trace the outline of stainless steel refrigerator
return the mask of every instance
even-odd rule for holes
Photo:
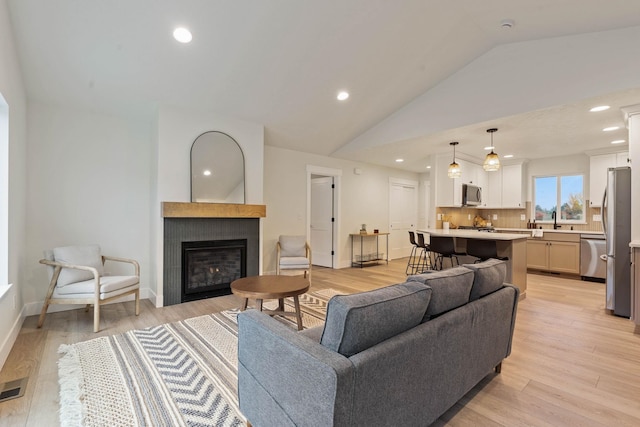
[[[630,318],[631,304],[631,292],[630,249],[629,245],[631,238],[631,171],[629,167],[608,168],[608,177],[602,205],[602,215],[603,227],[606,239],[607,264],[606,279],[606,308],[612,310],[614,315]]]

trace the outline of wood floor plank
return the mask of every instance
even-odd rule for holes
[[[634,333],[634,325],[629,320],[611,315],[605,308],[605,289],[602,283],[587,282],[564,276],[529,273],[527,295],[519,304],[511,356],[503,362],[502,373],[497,375],[491,373],[437,421],[434,426],[583,426],[640,425],[640,335]],[[157,308],[147,300],[141,300],[141,314],[135,317],[133,301],[103,306],[100,333],[93,333],[93,312],[81,309],[48,314],[43,329],[36,329],[37,315],[26,319],[16,342],[0,374],[0,379],[12,379],[29,374],[30,380],[25,397],[0,403],[0,426],[56,425],[58,404],[57,364],[59,346],[123,332],[130,329],[138,329],[238,307],[241,301],[233,295]],[[365,291],[405,281],[406,258],[364,268],[333,269],[314,267],[312,290],[332,288],[348,293]]]

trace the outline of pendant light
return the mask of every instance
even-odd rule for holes
[[[455,160],[455,148],[457,144],[458,146],[458,142],[449,142],[451,143],[449,144],[453,146],[453,162],[449,165],[448,170],[448,177],[451,178],[459,178],[461,175],[461,170],[459,165]]]
[[[494,171],[498,171],[500,168],[500,164],[499,157],[493,150],[494,145],[493,142],[493,134],[499,129],[495,128],[491,128],[486,131],[491,134],[491,151],[486,157],[483,164],[483,169],[490,172]]]

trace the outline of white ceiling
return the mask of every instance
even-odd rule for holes
[[[535,53],[533,42],[640,25],[640,1],[618,0],[448,0],[333,0],[311,1],[289,0],[84,0],[8,0],[14,33],[29,99],[97,111],[150,117],[159,106],[212,111],[264,125],[267,145],[424,172],[430,154],[448,151],[448,141],[460,140],[459,151],[481,159],[490,140],[485,128],[499,127],[494,139],[498,154],[513,154],[518,158],[536,158],[610,149],[611,139],[627,139],[625,128],[604,137],[601,128],[614,122],[623,126],[620,106],[640,103],[640,72],[636,84],[627,79],[612,93],[599,91],[569,98],[527,110],[514,109],[511,113],[464,114],[460,121],[442,129],[417,126],[406,134],[389,132],[391,122],[411,109],[412,102],[429,93],[440,93],[431,103],[446,102],[442,89],[452,77],[480,62],[498,47],[526,47]],[[187,26],[193,34],[193,42],[185,46],[170,36],[176,26]],[[586,110],[601,102],[614,107],[597,115]],[[352,94],[346,102],[337,102],[334,96],[344,88]],[[513,19],[516,25],[508,30],[500,27],[502,19]],[[501,93],[492,102],[510,105]],[[408,158],[402,165],[394,162],[396,157]],[[441,111],[451,118],[460,112]],[[572,84],[563,79],[557,86]],[[527,86],[525,78],[516,84]]]

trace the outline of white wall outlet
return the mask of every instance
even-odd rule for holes
[[[520,216],[520,220],[523,221],[526,219],[526,215],[525,214],[521,214]]]
[[[595,222],[601,222],[602,220],[602,216],[599,214],[594,214],[592,220]]]
[[[498,215],[497,214],[493,214],[493,220],[497,220],[498,219]]]
[[[442,220],[442,214],[438,213],[437,215],[437,219],[438,221]]]
[[[471,214],[468,214],[468,220],[471,220]]]

